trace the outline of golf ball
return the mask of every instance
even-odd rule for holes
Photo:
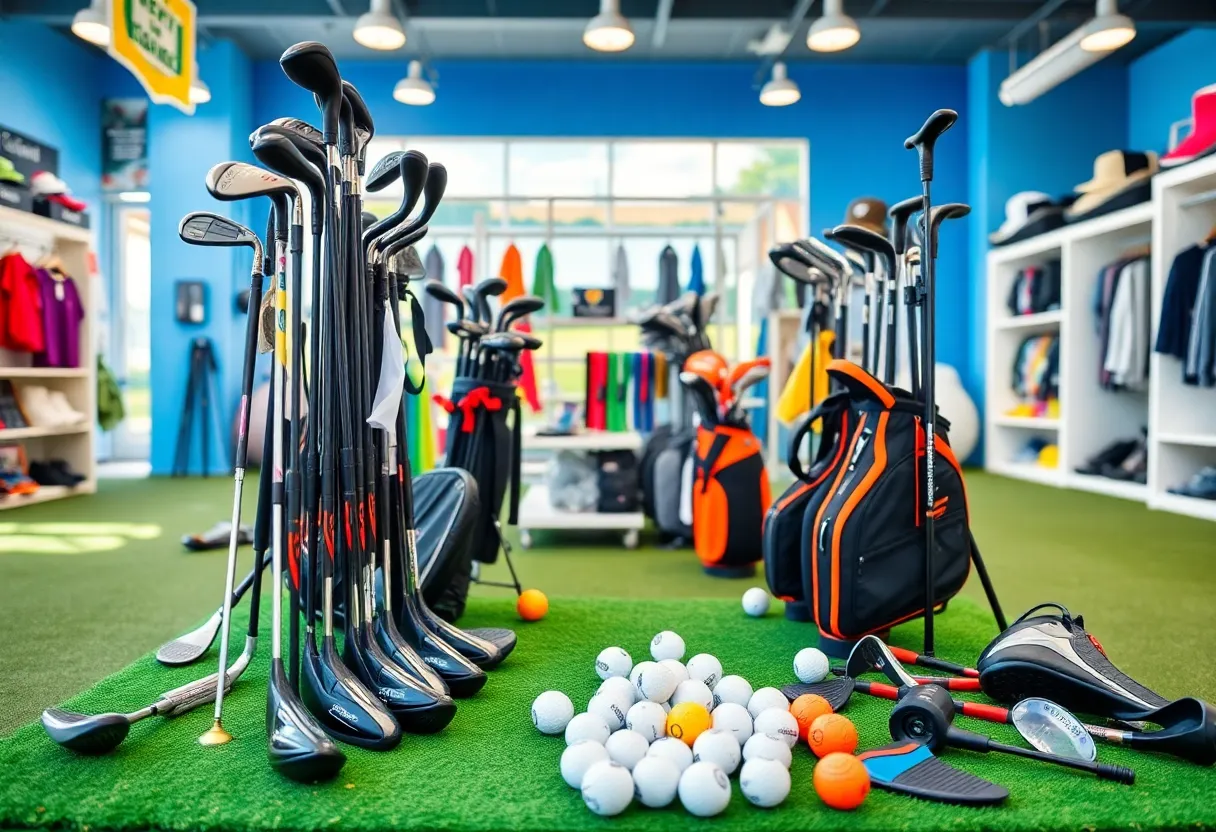
[[[660,808],[669,805],[675,798],[681,773],[680,767],[668,758],[648,754],[634,766],[632,772],[634,783],[634,798],[647,807]]]
[[[793,662],[794,673],[801,682],[809,684],[818,683],[828,676],[829,668],[829,661],[825,654],[817,648],[810,647],[800,650],[795,656]]]
[[[630,681],[626,677],[614,676],[607,679],[602,682],[596,692],[598,694],[609,694],[618,702],[623,700],[631,704],[638,701],[640,694]]]
[[[646,756],[649,746],[649,741],[638,732],[630,730],[621,730],[613,734],[605,745],[607,751],[611,759],[632,771],[637,762]]]
[[[623,702],[615,698],[610,694],[595,694],[588,703],[587,713],[599,716],[613,733],[625,727],[626,721],[626,714],[632,703]]]
[[[650,648],[651,654],[655,661],[661,661],[665,659],[672,659],[679,660],[683,658],[685,651],[685,644],[683,638],[671,631],[662,631],[652,638]]]
[[[679,684],[669,669],[656,663],[642,671],[637,678],[637,688],[645,699],[655,702],[664,702],[670,699]]]
[[[732,734],[740,745],[746,742],[753,734],[753,720],[748,711],[743,706],[733,703],[724,703],[714,709],[711,715],[713,728],[723,730]]]
[[[644,700],[631,706],[626,715],[626,727],[642,735],[649,742],[653,742],[665,736],[667,715],[661,704]]]
[[[572,788],[577,789],[581,788],[583,778],[586,772],[593,764],[611,759],[604,745],[591,740],[582,740],[569,746],[563,751],[560,761],[560,769],[563,780]]]
[[[723,669],[719,660],[712,655],[703,653],[693,656],[688,662],[686,667],[689,678],[699,680],[712,690],[722,677]]]
[[[781,804],[789,794],[791,787],[791,777],[787,768],[778,761],[758,758],[745,762],[740,772],[740,790],[748,801],[754,805],[763,808],[770,808]]]
[[[729,779],[723,770],[712,762],[695,762],[684,771],[679,781],[678,790],[680,801],[687,811],[700,817],[710,817],[721,813],[730,802],[731,790]]]
[[[599,816],[613,816],[619,814],[626,809],[632,800],[633,792],[633,779],[628,769],[616,762],[608,760],[594,763],[585,773],[581,785],[582,798],[589,809]]]
[[[588,713],[581,713],[570,719],[565,729],[565,740],[568,747],[582,740],[592,740],[601,744],[605,743],[611,734],[605,721],[599,715]]]
[[[746,742],[741,750],[744,762],[754,759],[774,760],[789,768],[792,763],[792,754],[791,747],[781,738],[776,735],[770,734],[754,733]]]
[[[684,702],[691,702],[701,705],[707,711],[713,710],[713,696],[711,691],[702,681],[689,679],[679,683],[670,699],[670,703],[673,707]]]
[[[754,617],[762,617],[768,612],[770,605],[770,595],[762,588],[758,587],[754,587],[747,590],[742,597],[742,606],[747,615]]]
[[[737,769],[741,761],[741,748],[738,742],[730,732],[720,729],[711,729],[700,734],[693,745],[694,762],[707,761],[715,764],[729,776]]]
[[[754,719],[763,711],[770,708],[779,708],[788,710],[790,702],[781,691],[774,687],[765,687],[757,690],[752,694],[747,704],[748,711]]]
[[[693,753],[690,747],[681,740],[669,737],[665,737],[653,742],[650,746],[647,755],[653,757],[661,757],[673,763],[681,773],[693,763]]]
[[[785,742],[789,748],[793,748],[799,738],[799,726],[795,717],[785,708],[774,707],[764,710],[755,718],[754,725],[755,733],[775,735]]]
[[[658,663],[667,668],[677,680],[677,683],[685,681],[691,678],[689,672],[684,664],[675,659],[664,659]]]
[[[721,678],[713,688],[714,706],[717,707],[724,703],[736,703],[746,708],[754,692],[751,686],[743,677],[735,675],[729,675]]]
[[[596,672],[600,678],[605,680],[614,677],[627,677],[633,666],[632,658],[629,653],[617,646],[612,646],[601,651],[597,657],[595,664]]]
[[[531,718],[536,728],[543,734],[553,735],[561,733],[567,726],[574,714],[573,704],[567,695],[559,691],[550,690],[542,693],[534,701],[531,707]]]
[[[637,663],[630,672],[628,678],[631,684],[637,687],[637,681],[640,675],[648,668],[657,663],[649,660],[644,660],[644,661]]]

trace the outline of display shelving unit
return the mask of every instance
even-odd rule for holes
[[[96,387],[94,345],[91,316],[94,304],[91,296],[89,257],[92,235],[89,230],[30,213],[0,206],[0,249],[5,250],[14,243],[25,255],[55,253],[75,281],[85,312],[80,331],[80,368],[41,368],[32,366],[32,357],[28,354],[0,349],[0,379],[11,380],[19,395],[23,385],[35,384],[63,392],[72,407],[87,415],[80,424],[52,427],[34,427],[0,430],[0,445],[18,443],[23,445],[28,459],[64,459],[73,470],[85,476],[85,480],[75,487],[43,486],[34,494],[19,496],[0,496],[0,510],[38,503],[96,491],[96,471],[93,420],[96,409]]]
[[[988,299],[985,449],[986,469],[1002,475],[1144,502],[1151,507],[1216,521],[1216,502],[1169,494],[1168,488],[1184,482],[1204,465],[1216,464],[1216,390],[1183,385],[1178,360],[1152,352],[1147,392],[1106,391],[1098,384],[1099,342],[1094,326],[1092,299],[1099,270],[1130,249],[1151,242],[1151,345],[1155,340],[1168,273],[1176,252],[1203,239],[1216,224],[1216,161],[1214,157],[1156,175],[1151,201],[989,252],[987,262]],[[1031,334],[1059,333],[1059,414],[1051,419],[1008,415],[1018,400],[1010,388],[1010,371],[1018,346]],[[1018,270],[1054,259],[1061,261],[1061,309],[1025,316],[1011,316],[1004,303]],[[1131,437],[1148,429],[1148,482],[1143,484],[1075,473],[1075,469],[1114,440]],[[1017,451],[1032,437],[1040,437],[1058,445],[1058,468],[1016,461]]]

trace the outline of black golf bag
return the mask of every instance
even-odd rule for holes
[[[639,468],[642,491],[643,510],[667,540],[683,544],[693,539],[693,526],[682,518],[681,504],[686,498],[685,489],[692,484],[685,481],[685,471],[696,440],[696,431],[692,428],[678,428],[672,425],[662,425],[652,433],[644,449]]]

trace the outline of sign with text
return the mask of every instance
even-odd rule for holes
[[[148,99],[103,99],[102,144],[102,190],[108,192],[146,191],[148,185],[148,166],[147,122],[149,105]]]
[[[190,88],[195,72],[196,51],[195,6],[190,0],[109,0],[111,37],[107,52],[136,76],[154,102],[169,104],[188,114],[194,114],[194,105],[190,99]]]
[[[615,289],[587,288],[574,288],[573,293],[573,316],[577,318],[612,318],[615,314]]]

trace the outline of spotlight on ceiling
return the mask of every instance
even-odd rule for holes
[[[106,11],[105,0],[91,0],[90,4],[76,13],[71,24],[71,31],[79,37],[91,43],[103,48],[108,46],[110,41],[110,31]]]
[[[369,11],[357,19],[353,35],[356,42],[365,47],[373,50],[388,51],[399,49],[406,43],[406,33],[392,10],[391,0],[372,0]]]
[[[791,105],[800,100],[801,94],[798,85],[787,77],[786,63],[778,61],[773,65],[771,79],[765,84],[760,93],[760,101],[764,106],[778,107]]]
[[[1097,0],[1095,17],[1082,27],[1084,34],[1080,42],[1080,48],[1088,52],[1097,52],[1101,53],[1113,51],[1125,45],[1135,38],[1136,32],[1134,21],[1128,16],[1118,13],[1118,0]]]
[[[401,103],[414,106],[425,106],[434,102],[436,95],[432,85],[423,77],[421,61],[411,60],[408,67],[407,76],[399,81],[394,88],[393,95],[394,99]]]
[[[829,53],[844,51],[857,44],[860,39],[860,32],[856,21],[844,13],[842,0],[824,0],[824,14],[813,22],[808,32],[807,45],[812,51]]]
[[[601,0],[599,14],[590,20],[584,31],[583,38],[584,44],[594,50],[604,52],[620,52],[628,49],[633,45],[635,38],[629,22],[619,11],[619,0]]]

